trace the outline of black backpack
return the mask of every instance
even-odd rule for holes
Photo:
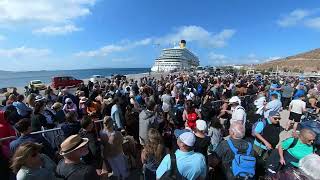
[[[171,153],[170,155],[171,163],[170,170],[166,171],[161,177],[160,180],[187,180],[187,178],[183,177],[179,172],[177,168],[176,157],[175,153]]]

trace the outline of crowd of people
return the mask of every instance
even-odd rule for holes
[[[5,107],[0,113],[0,179],[34,180],[53,179],[83,180],[108,179],[188,179],[192,180],[219,179],[257,179],[320,180],[320,159],[318,152],[320,127],[317,118],[301,120],[311,108],[315,117],[320,110],[320,81],[294,77],[277,77],[251,76],[227,73],[218,75],[198,74],[180,72],[161,76],[157,78],[149,76],[137,80],[121,78],[115,78],[100,82],[91,82],[81,85],[75,90],[66,88],[54,90],[49,87],[43,92],[34,92],[24,95],[20,94],[14,89],[2,103]],[[288,110],[290,114],[287,125],[283,128],[279,123],[287,119],[281,119],[280,111]],[[281,139],[280,133],[285,131],[292,136],[286,139]],[[319,126],[307,126],[312,122]]]

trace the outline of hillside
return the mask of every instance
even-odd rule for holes
[[[316,71],[320,71],[320,48],[306,52],[291,56],[285,58],[267,62],[262,64],[259,64],[255,66],[256,68],[261,70],[265,69],[266,70],[271,69],[276,70],[276,69],[278,65],[279,70],[288,70],[296,72],[301,71],[307,72]]]

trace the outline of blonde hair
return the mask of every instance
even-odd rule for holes
[[[24,164],[25,166],[26,161],[28,157],[35,153],[39,153],[42,147],[42,145],[36,143],[28,142],[19,146],[15,153],[14,154],[12,158],[11,164],[11,168],[13,171],[13,172],[17,173]]]
[[[164,153],[164,146],[162,140],[162,138],[158,130],[151,128],[148,132],[148,139],[146,144],[144,148],[144,150],[146,153],[146,157],[154,156],[156,162],[160,162],[162,160]]]
[[[103,121],[104,127],[106,127],[108,129],[112,129],[113,127],[113,121],[111,117],[109,116],[105,116]]]

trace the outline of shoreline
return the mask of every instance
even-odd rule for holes
[[[161,73],[159,72],[145,72],[147,73],[125,74],[127,80],[133,79],[134,80],[139,80],[144,77],[155,77],[157,79],[164,75],[166,75],[170,73],[168,72]],[[19,94],[23,94],[24,96],[25,92],[24,87],[16,87]],[[4,94],[6,93],[1,93],[0,96],[0,101],[4,100],[5,98]],[[83,80],[85,84],[87,84],[90,78],[86,78],[84,79],[80,79]],[[50,83],[45,83],[46,86],[50,86],[51,85],[51,81]],[[42,95],[44,95],[44,90],[41,90],[40,93]],[[75,91],[76,88],[70,88],[72,92]],[[111,78],[111,76],[104,76],[107,78]],[[27,81],[26,84],[28,83]]]

